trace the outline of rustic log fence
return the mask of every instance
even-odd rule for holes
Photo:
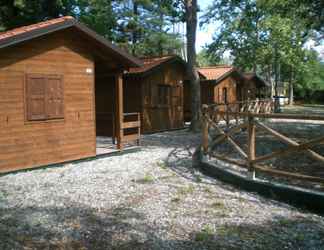
[[[266,119],[308,121],[324,121],[324,116],[285,114],[276,114],[272,113],[273,109],[273,104],[272,100],[264,100],[246,103],[203,105],[203,121],[202,150],[204,155],[218,159],[248,169],[249,177],[254,178],[256,171],[275,176],[305,180],[324,183],[324,178],[274,169],[264,163],[267,161],[298,152],[305,152],[313,159],[320,162],[320,166],[324,166],[324,156],[313,150],[314,146],[324,145],[324,135],[317,138],[308,140],[300,143],[273,129],[262,121]],[[277,139],[288,146],[284,149],[279,150],[271,153],[260,156],[256,154],[256,144],[257,132],[258,130],[268,133]],[[241,160],[232,158],[228,155],[215,152],[214,148],[224,142],[228,142],[241,158]],[[244,150],[234,139],[232,135],[243,132],[247,134],[247,150]],[[226,126],[221,125],[221,121],[225,122]],[[211,131],[218,134],[215,137]]]

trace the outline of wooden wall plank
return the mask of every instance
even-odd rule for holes
[[[34,40],[18,46],[2,50],[0,61],[0,158],[0,172],[33,167],[94,156],[96,153],[94,109],[94,75],[86,73],[87,68],[94,70],[94,62],[90,54],[81,49],[70,39],[65,39],[66,34],[57,32],[57,34]],[[25,73],[36,73],[62,75],[64,79],[64,87],[65,117],[63,121],[36,122],[29,123],[25,121],[24,89]]]

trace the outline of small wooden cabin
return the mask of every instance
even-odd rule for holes
[[[117,133],[118,147],[121,148],[126,139],[123,132],[124,124],[122,87],[123,87],[122,72],[132,67],[141,66],[141,63],[71,17],[62,17],[40,23],[0,33],[0,172],[4,172],[26,168],[30,168],[84,158],[96,156],[97,152],[97,136]],[[112,115],[116,120],[110,119]]]
[[[202,104],[223,103],[232,103],[240,101],[251,100],[264,97],[269,89],[265,81],[255,74],[247,73],[243,74],[233,66],[225,65],[221,65],[217,66],[197,68],[200,76],[201,90],[201,100]],[[185,121],[188,122],[191,120],[191,96],[189,82],[186,81],[184,89],[184,103]]]
[[[240,100],[256,99],[256,98],[260,99],[269,98],[271,95],[271,86],[263,79],[258,75],[255,73],[243,73],[243,85],[244,87],[241,92]]]
[[[139,68],[131,68],[124,76],[124,102],[125,112],[141,112],[141,124],[142,132],[148,133],[172,129],[181,128],[184,126],[183,114],[183,84],[186,72],[185,62],[179,56],[163,56],[165,57],[149,58],[143,59],[143,66]]]

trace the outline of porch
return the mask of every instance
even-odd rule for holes
[[[123,82],[122,73],[120,72],[112,74],[103,73],[101,70],[97,70],[95,76],[95,99],[96,121],[96,155],[103,155],[125,150],[133,149],[140,146],[140,134],[141,128],[140,117],[140,113],[124,113],[123,100]]]
[[[121,139],[120,142],[113,127],[113,132],[112,136],[104,136],[96,135],[96,155],[104,155],[113,153],[121,151],[127,151],[139,148],[140,144],[140,113],[124,113],[122,131],[121,135],[119,135]],[[116,121],[111,113],[112,117],[112,124],[115,125]]]

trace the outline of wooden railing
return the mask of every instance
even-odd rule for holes
[[[259,112],[246,112],[244,108],[243,111],[234,111],[229,108],[223,109],[221,105],[203,105],[203,124],[202,147],[204,155],[218,159],[242,167],[247,168],[251,177],[254,178],[257,171],[276,176],[306,180],[314,182],[324,182],[324,178],[296,173],[275,169],[265,164],[269,160],[271,160],[294,153],[301,152],[305,152],[309,157],[319,162],[324,171],[324,156],[319,153],[314,151],[314,146],[324,145],[324,135],[313,139],[306,138],[302,143],[296,141],[270,127],[262,120],[267,119],[275,119],[279,121],[286,120],[309,121],[324,121],[324,116],[285,114],[277,114],[269,113],[268,105],[265,101],[263,105],[259,104],[258,108],[255,107],[251,110]],[[288,146],[286,148],[263,155],[256,155],[256,139],[258,131],[266,132]],[[221,154],[213,149],[218,145],[225,142],[230,144],[240,159],[234,158],[225,153]],[[245,134],[247,141],[245,145],[241,146],[235,140],[233,135],[237,133]],[[226,127],[220,124],[221,119],[226,121]],[[229,117],[236,117],[234,124]],[[251,104],[250,106],[256,106],[256,102]],[[266,112],[261,112],[262,109]]]
[[[126,143],[134,141],[136,141],[138,146],[139,144],[140,146],[140,130],[141,124],[140,117],[140,113],[124,113],[124,117],[122,126],[122,130],[121,143]]]

